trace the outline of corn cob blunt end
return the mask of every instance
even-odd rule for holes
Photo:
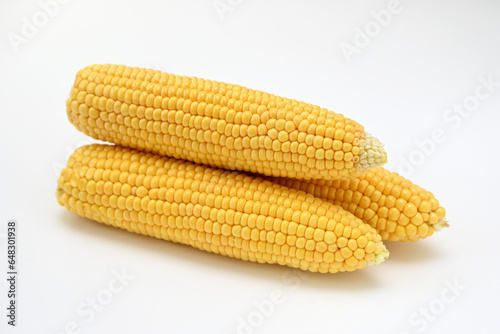
[[[380,247],[373,260],[369,261],[366,266],[370,266],[377,265],[383,262],[389,257],[390,253],[388,249],[386,247],[382,242],[378,242],[376,247]]]
[[[364,132],[360,141],[360,146],[361,150],[359,163],[362,169],[361,174],[373,168],[375,168],[384,164],[387,163],[387,154],[384,148],[384,144],[382,143],[376,138],[369,134],[370,133]]]
[[[445,228],[448,228],[449,226],[448,220],[443,218],[444,219],[439,220],[436,224],[432,225],[432,228],[436,231],[438,232]]]

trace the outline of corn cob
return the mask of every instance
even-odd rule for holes
[[[67,167],[62,170],[58,183],[57,198],[60,204],[80,215],[102,223],[137,233],[192,246],[199,249],[245,260],[263,263],[276,263],[315,272],[327,272],[350,271],[383,261],[388,255],[380,237],[374,229],[341,208],[306,193],[238,172],[227,171],[116,146],[94,144],[77,149],[69,159]]]
[[[449,226],[445,217],[445,210],[431,192],[427,191],[395,173],[390,172],[382,167],[378,167],[367,172],[360,177],[341,180],[328,181],[318,180],[303,181],[281,178],[268,178],[269,180],[288,187],[303,191],[341,206],[378,230],[383,240],[398,241],[416,241],[431,236],[436,231]]]
[[[277,96],[235,85],[184,76],[173,75],[152,70],[113,65],[92,65],[79,71],[67,102],[67,111],[69,119],[79,130],[94,138],[128,147],[204,164],[215,167],[247,171],[265,175],[307,179],[335,179],[350,175],[357,176],[369,169],[385,163],[387,159],[383,146],[377,139],[366,133],[361,125],[341,115],[310,104]]]

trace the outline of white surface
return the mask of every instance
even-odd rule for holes
[[[340,49],[341,42],[352,44],[356,30],[374,20],[370,13],[387,8],[389,1],[222,1],[235,4],[219,19],[213,1],[68,1],[16,52],[8,40],[8,33],[21,34],[24,16],[29,20],[42,9],[37,1],[4,1],[0,6],[0,96],[2,103],[0,128],[1,144],[1,227],[11,218],[19,220],[19,308],[17,328],[6,326],[5,311],[0,311],[0,333],[65,333],[65,326],[75,321],[81,333],[238,333],[239,318],[257,317],[255,302],[270,298],[274,290],[282,291],[284,301],[256,327],[241,333],[418,333],[426,321],[425,333],[499,333],[498,310],[500,270],[498,264],[500,221],[498,213],[499,159],[498,141],[500,86],[456,127],[442,118],[447,110],[475,93],[480,76],[500,81],[500,4],[496,1],[400,1],[401,10],[349,63]],[[413,171],[410,179],[434,192],[445,207],[452,227],[428,239],[414,244],[387,243],[392,256],[382,265],[351,273],[331,275],[305,274],[305,278],[295,278],[302,272],[275,265],[253,264],[109,228],[76,216],[58,205],[55,199],[57,173],[75,148],[90,141],[66,120],[65,102],[77,70],[92,63],[113,63],[156,68],[173,73],[191,75],[238,84],[321,105],[357,120],[386,144],[392,170],[401,170],[400,159],[418,155],[415,141],[430,138],[433,129],[441,128],[447,138]],[[89,308],[76,309],[89,298],[104,295],[114,271],[124,269],[134,277],[90,322]],[[466,287],[453,301],[442,305],[437,300],[453,280]],[[429,322],[417,315],[412,324],[409,319],[419,308],[446,306]],[[0,310],[5,310],[6,281],[0,280]],[[0,256],[4,277],[6,240],[2,241]]]

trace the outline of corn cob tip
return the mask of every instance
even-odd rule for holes
[[[449,227],[448,220],[444,219],[441,220],[436,223],[437,224],[431,225],[434,230],[439,232],[440,231],[445,228],[447,228]]]
[[[380,142],[377,138],[366,132],[364,132],[361,138],[360,143],[361,152],[360,155],[360,162],[361,168],[365,171],[382,165],[387,162],[387,154],[384,149],[384,144]]]
[[[382,242],[378,242],[376,247],[380,246],[380,252],[376,253],[374,259],[368,262],[367,261],[367,266],[370,266],[377,265],[383,262],[388,258],[390,253],[389,252],[388,250]]]

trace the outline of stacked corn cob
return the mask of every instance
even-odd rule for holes
[[[142,69],[111,65],[94,65],[82,69],[77,75],[67,106],[69,120],[81,131],[94,138],[111,142],[117,145],[89,145],[76,150],[59,178],[57,196],[59,203],[75,213],[99,222],[142,234],[193,246],[203,250],[254,262],[276,263],[315,272],[351,271],[382,262],[389,255],[381,240],[417,241],[446,226],[445,212],[431,193],[380,167],[387,159],[382,144],[366,132],[361,125],[343,116],[313,105],[234,85]]]

